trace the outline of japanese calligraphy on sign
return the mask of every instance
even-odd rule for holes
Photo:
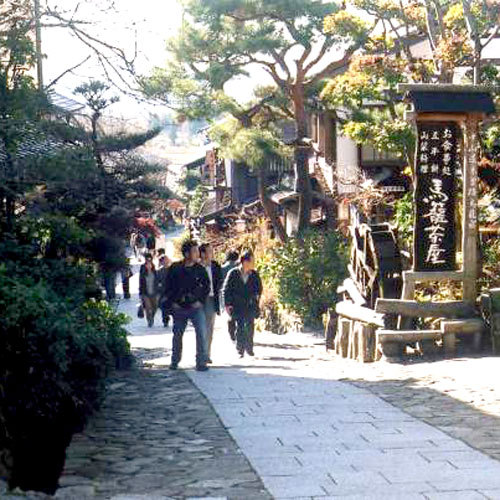
[[[418,133],[415,171],[416,175],[415,200],[416,206],[416,219],[414,239],[414,271],[433,271],[456,270],[455,248],[456,242],[455,217],[455,186],[459,129],[455,122],[418,122],[417,127]]]

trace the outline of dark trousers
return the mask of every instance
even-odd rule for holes
[[[232,318],[231,317],[228,321],[228,330],[231,340],[234,341],[236,340],[236,320]]]
[[[162,301],[160,304],[160,309],[161,309],[163,325],[167,326],[169,322],[169,317],[171,313],[171,312],[166,301]]]
[[[130,297],[130,282],[129,278],[128,273],[126,273],[122,272],[121,276],[123,293],[125,299],[129,299]]]
[[[172,355],[171,364],[177,366],[181,359],[182,353],[183,336],[189,320],[193,325],[196,336],[196,362],[197,366],[202,366],[206,365],[207,359],[206,334],[206,321],[203,307],[195,309],[173,309],[173,338]]]
[[[105,271],[103,276],[104,286],[106,294],[106,298],[109,302],[109,300],[114,300],[116,297],[115,287],[116,285],[115,281],[116,279],[116,273],[114,272],[109,272]]]
[[[236,325],[236,343],[237,351],[242,355],[245,351],[251,355],[253,352],[254,323],[254,318],[240,317],[235,319]]]

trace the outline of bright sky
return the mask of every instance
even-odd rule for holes
[[[137,67],[140,72],[146,74],[155,66],[162,66],[166,60],[165,40],[176,33],[182,19],[182,10],[177,0],[117,0],[116,12],[103,14],[98,5],[104,5],[105,0],[64,0],[64,9],[81,4],[80,10],[75,17],[84,20],[92,20],[93,26],[83,28],[100,39],[125,50],[131,57],[134,53],[137,32],[138,63]],[[92,51],[67,30],[58,28],[44,28],[42,34],[42,48],[46,58],[44,64],[44,81],[48,84],[69,68],[84,60]],[[95,58],[62,78],[55,89],[67,96],[71,96],[75,87],[91,78],[103,79],[101,70]],[[121,109],[128,107],[134,108],[133,103],[126,99],[122,99]]]
[[[182,9],[178,0],[115,0],[117,12],[103,14],[101,7],[109,0],[65,0],[61,3],[68,11],[80,3],[80,7],[75,19],[92,20],[93,25],[85,29],[100,39],[122,48],[132,56],[135,50],[136,32],[139,54],[137,68],[142,74],[148,74],[152,67],[164,65],[166,59],[165,40],[176,32],[182,22]],[[42,48],[46,58],[44,64],[44,80],[47,85],[65,71],[86,58],[92,52],[67,30],[58,28],[44,28],[42,35]],[[99,65],[94,58],[70,74],[63,77],[57,85],[56,90],[67,96],[71,96],[75,87],[90,78],[103,79]],[[156,109],[142,105],[138,105],[126,98],[121,98],[121,104],[114,107],[114,113],[118,111],[124,115],[143,114]],[[250,95],[252,82],[247,80],[232,83],[232,94],[244,98]],[[55,5],[57,0],[49,0],[49,4]]]

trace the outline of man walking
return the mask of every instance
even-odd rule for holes
[[[213,259],[213,249],[209,243],[205,243],[200,246],[201,263],[205,269],[209,278],[210,284],[210,291],[204,305],[204,309],[206,318],[207,330],[207,362],[212,364],[211,355],[211,348],[216,315],[220,315],[220,294],[223,282],[221,266]]]
[[[172,264],[168,272],[165,287],[169,304],[173,315],[173,349],[170,369],[176,370],[182,356],[182,344],[183,336],[189,320],[193,324],[196,335],[196,370],[201,371],[207,371],[206,332],[206,322],[204,310],[204,304],[210,292],[210,281],[204,268],[199,263],[200,258],[198,244],[191,239],[182,244],[183,260]]]
[[[224,300],[227,312],[236,321],[236,346],[241,359],[246,351],[252,357],[254,354],[253,349],[254,321],[259,315],[259,303],[262,290],[262,285],[261,280],[255,268],[254,257],[251,251],[244,252],[240,259],[241,265],[237,268],[231,270],[224,285]]]
[[[226,260],[222,267],[222,279],[223,283],[225,282],[228,274],[233,269],[239,265],[239,256],[238,252],[234,251],[229,251],[226,256]],[[236,325],[235,320],[231,317],[229,317],[228,324],[228,330],[231,340],[234,341],[236,340]]]

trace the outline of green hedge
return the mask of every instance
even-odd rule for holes
[[[345,277],[347,271],[345,253],[345,247],[342,239],[337,232],[310,230],[300,239],[290,239],[285,245],[277,247],[271,254],[260,260],[259,269],[264,279],[273,284],[277,292],[277,297],[280,304],[299,315],[306,325],[317,326],[321,323],[321,315],[336,302],[336,289]]]
[[[7,480],[10,486],[53,493],[64,464],[65,450],[73,433],[81,430],[88,416],[97,408],[103,397],[106,377],[120,358],[129,354],[129,348],[124,327],[127,317],[114,312],[106,302],[99,300],[94,276],[90,267],[76,263],[38,258],[36,252],[28,246],[15,246],[11,240],[0,245],[0,387],[0,476]]]

